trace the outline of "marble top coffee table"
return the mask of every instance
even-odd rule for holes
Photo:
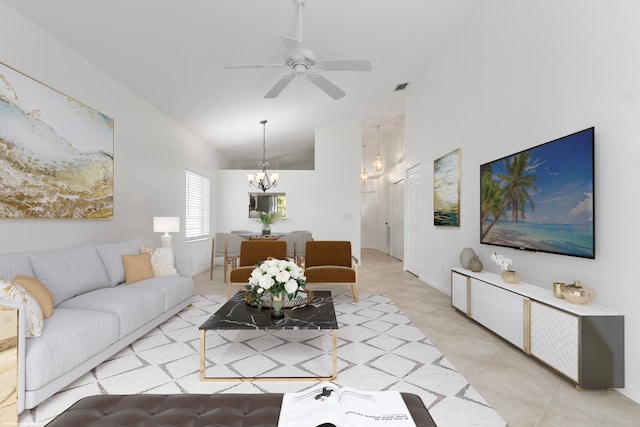
[[[271,317],[271,310],[267,308],[259,309],[246,303],[244,290],[237,293],[206,321],[199,327],[200,333],[200,381],[251,381],[300,380],[308,381],[312,379],[320,381],[330,381],[337,378],[337,334],[338,326],[331,291],[314,291],[314,299],[307,305],[284,309],[285,316],[278,319]],[[230,330],[262,330],[266,331],[285,330],[329,330],[332,335],[332,376],[322,377],[208,377],[205,372],[206,358],[206,332],[211,331],[227,331]]]

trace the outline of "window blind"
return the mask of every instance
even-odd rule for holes
[[[185,237],[187,241],[208,238],[210,233],[209,225],[210,223],[210,179],[194,172],[186,170],[186,222]]]

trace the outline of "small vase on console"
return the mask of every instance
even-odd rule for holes
[[[518,284],[520,281],[520,277],[517,271],[511,270],[505,270],[501,275],[502,280],[507,283],[512,284]]]
[[[483,265],[478,256],[474,256],[469,263],[469,269],[473,272],[481,272],[483,267]]]

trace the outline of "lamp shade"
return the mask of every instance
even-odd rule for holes
[[[153,217],[153,232],[161,232],[165,233],[174,232],[180,232],[180,217]]]

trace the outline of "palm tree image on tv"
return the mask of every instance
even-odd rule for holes
[[[480,166],[481,214],[481,243],[590,258],[594,258],[593,193],[593,128],[585,130]]]

